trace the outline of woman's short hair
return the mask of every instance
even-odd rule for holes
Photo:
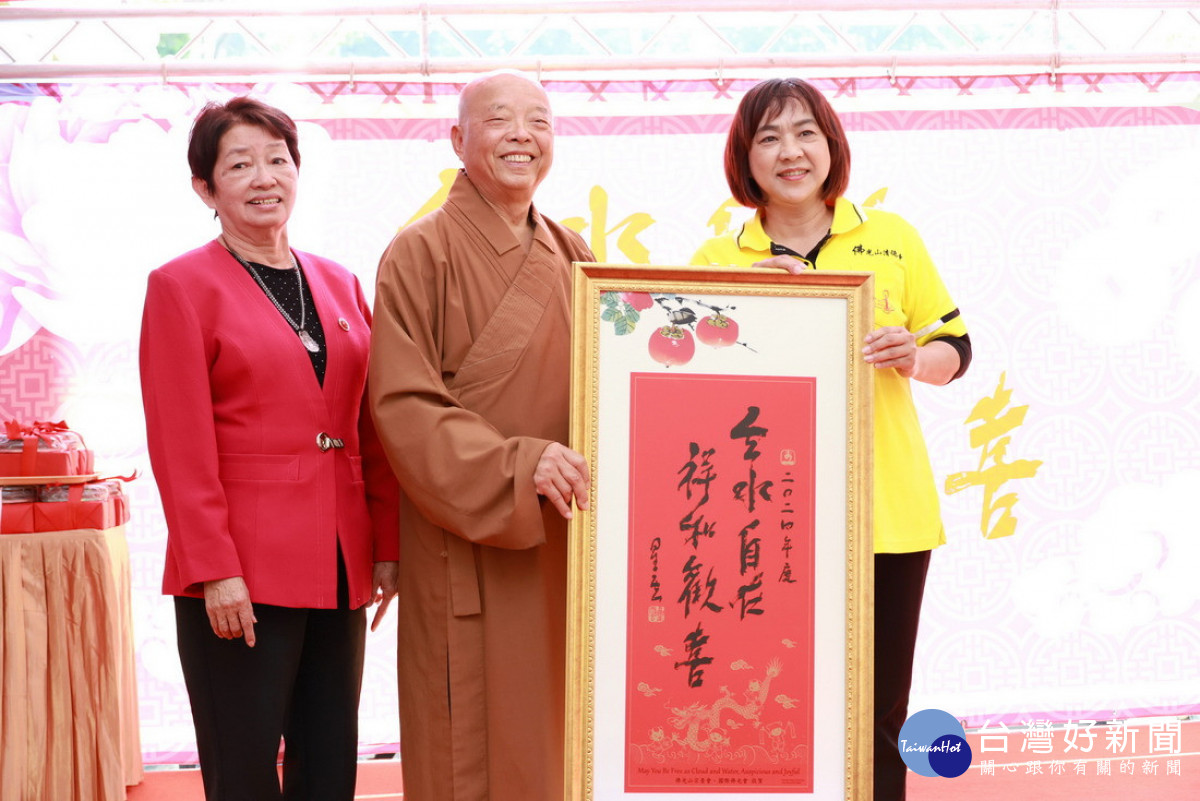
[[[238,124],[252,125],[260,128],[284,141],[294,164],[298,168],[300,164],[297,130],[295,123],[285,112],[250,97],[241,96],[232,99],[223,104],[212,102],[203,108],[193,123],[188,143],[188,161],[193,176],[202,180],[211,192],[213,188],[212,181],[221,139],[230,128]]]
[[[829,174],[822,188],[822,199],[830,206],[845,192],[849,182],[850,152],[848,141],[837,114],[821,92],[805,81],[794,78],[764,80],[749,90],[739,103],[728,133],[724,159],[726,178],[733,196],[743,206],[760,209],[767,205],[767,197],[750,172],[749,153],[759,126],[780,114],[789,100],[799,101],[811,112],[816,123],[828,141],[831,159]]]

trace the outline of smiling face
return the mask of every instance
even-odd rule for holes
[[[452,128],[451,139],[455,152],[462,161],[468,176],[484,198],[496,206],[512,209],[526,208],[532,203],[534,192],[549,170],[553,156],[553,127],[548,98],[540,86],[518,75],[500,74],[487,77],[467,86],[460,101],[459,122]]]
[[[230,127],[220,139],[211,185],[200,178],[193,177],[193,188],[206,204],[218,213],[223,230],[245,240],[260,240],[285,227],[294,204],[298,173],[285,141],[262,127],[240,123]]]
[[[831,160],[828,140],[805,105],[791,98],[776,117],[763,120],[754,135],[748,154],[751,175],[766,197],[768,208],[790,207],[799,210],[824,205],[823,186],[829,174]]]

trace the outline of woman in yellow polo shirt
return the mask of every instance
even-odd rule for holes
[[[875,369],[874,494],[875,606],[875,801],[905,799],[906,767],[898,751],[897,738],[906,717],[921,600],[932,549],[945,542],[936,487],[910,388],[911,379],[941,386],[962,375],[971,361],[971,345],[965,326],[916,231],[898,215],[878,210],[865,210],[841,196],[849,181],[850,150],[841,122],[822,93],[799,79],[771,79],[754,86],[740,102],[729,132],[724,156],[726,177],[735,200],[757,212],[738,232],[709,240],[697,251],[692,264],[769,267],[796,272],[809,269],[875,272],[875,330],[864,340],[862,354]]]

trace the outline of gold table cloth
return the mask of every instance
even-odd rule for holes
[[[142,780],[130,595],[129,555],[123,525],[103,530],[90,529],[0,535],[0,797],[8,801],[107,801],[126,798],[125,788]]]

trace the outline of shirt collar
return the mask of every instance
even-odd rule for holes
[[[850,231],[867,221],[868,215],[864,208],[844,197],[840,197],[835,201],[834,216],[830,230],[833,235],[839,235]]]
[[[835,202],[833,219],[830,229],[831,234],[838,235],[852,230],[865,222],[868,216],[865,209],[857,204],[843,197],[839,197]],[[735,239],[739,248],[766,252],[770,250],[771,242],[762,225],[760,212],[756,210],[752,218],[744,224]]]
[[[447,198],[465,211],[470,221],[484,236],[498,255],[506,253],[520,245],[516,237],[493,207],[484,199],[465,171],[460,169]],[[531,204],[529,218],[534,226],[534,241],[540,243],[549,250],[556,251],[554,241],[545,222],[535,206]]]

